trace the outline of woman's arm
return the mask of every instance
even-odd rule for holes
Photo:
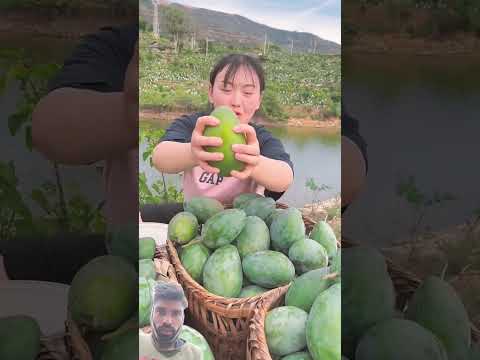
[[[138,114],[128,110],[124,92],[104,93],[85,89],[61,88],[51,92],[37,104],[32,117],[32,135],[33,145],[49,159],[66,164],[87,164],[109,158],[113,155],[137,146],[138,142]]]
[[[285,161],[271,159],[260,155],[260,160],[258,164],[254,169],[251,175],[254,181],[271,191],[278,192],[285,192],[293,182],[293,172],[290,166]]]

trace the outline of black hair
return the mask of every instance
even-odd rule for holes
[[[180,285],[172,282],[160,282],[155,285],[153,295],[154,302],[155,304],[162,300],[177,301],[182,302],[183,308],[187,308],[188,304],[182,288]]]
[[[259,60],[253,56],[242,54],[229,54],[220,59],[216,64],[212,70],[210,74],[210,83],[213,88],[216,77],[218,73],[228,66],[227,71],[225,75],[224,82],[225,86],[231,81],[240,67],[244,66],[251,71],[255,72],[259,78],[260,84],[260,92],[263,92],[265,85],[265,77],[263,68]]]

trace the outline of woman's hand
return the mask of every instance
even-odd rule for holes
[[[235,158],[240,161],[246,164],[244,170],[240,172],[235,170],[231,171],[231,175],[236,178],[243,180],[249,178],[259,163],[261,158],[260,153],[259,143],[257,138],[255,129],[251,126],[247,124],[243,124],[236,126],[233,130],[238,133],[244,133],[246,136],[246,144],[236,144],[232,146],[232,149],[235,153]]]
[[[219,173],[220,170],[211,166],[206,162],[211,161],[219,161],[223,159],[223,153],[212,153],[205,151],[203,147],[208,146],[212,146],[216,147],[221,145],[223,142],[221,138],[217,137],[207,137],[202,135],[206,126],[216,126],[220,124],[220,121],[214,117],[208,116],[198,117],[195,128],[193,131],[191,141],[191,152],[196,164],[197,164],[204,170],[210,173]]]

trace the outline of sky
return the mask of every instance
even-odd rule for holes
[[[341,0],[172,0],[170,1],[185,5],[210,9],[243,16],[257,22],[276,28],[286,30],[304,32],[309,32],[327,40],[333,41],[339,44],[341,43]]]

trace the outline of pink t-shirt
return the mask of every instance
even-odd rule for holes
[[[188,200],[196,196],[204,196],[216,199],[224,204],[232,204],[234,198],[238,195],[244,193],[256,193],[264,195],[265,188],[255,182],[251,179],[241,180],[234,177],[223,177],[217,174],[208,173],[198,166],[196,166],[190,170],[185,171],[183,181],[184,199]]]

